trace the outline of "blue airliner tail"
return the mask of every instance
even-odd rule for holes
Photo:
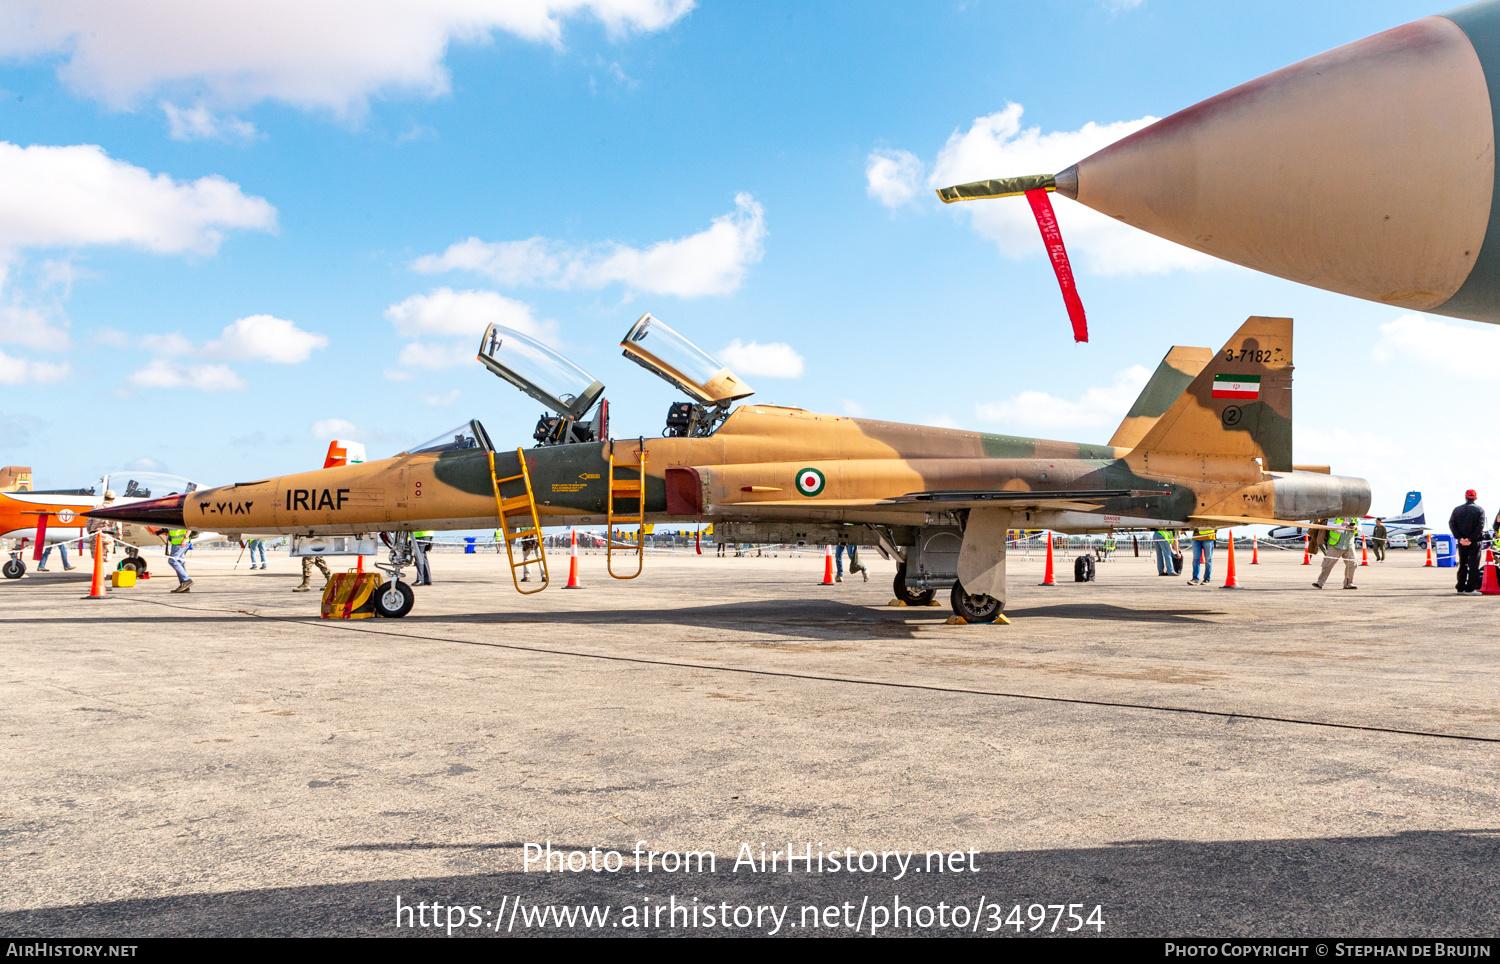
[[[1406,494],[1403,510],[1401,514],[1386,518],[1387,523],[1400,523],[1412,525],[1425,525],[1425,514],[1421,491],[1411,491]]]

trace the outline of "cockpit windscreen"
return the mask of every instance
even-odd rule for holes
[[[491,447],[487,435],[478,420],[471,420],[420,445],[408,450],[408,454],[431,453],[471,450],[488,451]]]

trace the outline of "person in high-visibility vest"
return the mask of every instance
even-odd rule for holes
[[[432,585],[430,566],[426,555],[432,548],[434,532],[429,530],[412,532],[413,559],[417,572],[413,585],[422,586]]]
[[[1211,580],[1212,558],[1216,537],[1216,529],[1196,529],[1193,534],[1193,573],[1188,585],[1207,585]],[[1200,563],[1202,564],[1202,577],[1199,579]]]
[[[1174,576],[1178,574],[1174,563],[1170,544],[1171,538],[1166,530],[1155,530],[1153,542],[1159,576]]]
[[[185,557],[189,540],[189,531],[182,529],[164,529],[157,531],[158,536],[164,534],[168,540],[169,547],[168,562],[179,578],[179,585],[170,592],[176,593],[184,593],[189,591],[193,581],[187,574],[185,567]]]
[[[1353,582],[1358,563],[1355,551],[1357,540],[1357,520],[1352,518],[1341,518],[1330,520],[1326,538],[1322,547],[1325,554],[1319,577],[1313,584],[1314,588],[1322,589],[1330,573],[1341,558],[1345,564],[1344,589],[1357,589]]]

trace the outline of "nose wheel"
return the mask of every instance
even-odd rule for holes
[[[3,567],[0,567],[0,571],[6,579],[19,579],[26,573],[26,566],[19,558],[13,557],[4,563]]]
[[[381,584],[376,590],[374,596],[374,610],[376,616],[387,618],[401,618],[408,614],[414,606],[415,594],[411,586],[399,580],[391,580]]]

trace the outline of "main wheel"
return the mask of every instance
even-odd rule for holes
[[[935,590],[916,590],[909,588],[906,584],[906,567],[904,563],[898,565],[893,584],[895,598],[904,602],[909,606],[927,606],[935,597]]]
[[[138,557],[128,557],[120,563],[121,570],[126,568],[133,569],[139,575],[147,570],[148,565],[145,559]]]
[[[15,557],[6,561],[0,569],[6,579],[19,579],[25,574],[26,568],[23,562]]]
[[[954,613],[970,623],[992,623],[1001,615],[1004,604],[1001,600],[982,594],[971,595],[966,592],[960,583],[955,583],[952,589],[950,600]]]
[[[401,618],[408,614],[414,606],[415,598],[414,590],[408,584],[398,581],[387,581],[379,586],[374,592],[374,610],[376,616],[387,618]]]

